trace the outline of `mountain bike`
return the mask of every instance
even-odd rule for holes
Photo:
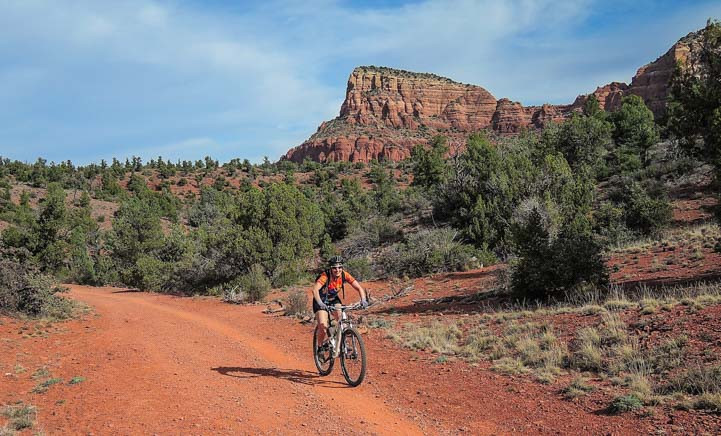
[[[366,356],[364,343],[360,334],[353,326],[352,318],[349,312],[362,308],[358,303],[353,305],[336,307],[332,306],[327,309],[329,321],[329,326],[326,332],[328,340],[321,346],[316,348],[317,340],[317,330],[314,329],[313,339],[314,361],[320,375],[325,376],[331,373],[335,363],[335,359],[340,357],[341,369],[347,383],[354,387],[360,385],[365,377],[366,369]],[[335,310],[341,310],[340,318],[337,323],[331,313]]]

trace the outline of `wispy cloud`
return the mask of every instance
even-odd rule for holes
[[[709,2],[686,3],[646,0],[630,5],[619,0],[604,2],[597,0],[517,0],[502,2],[487,0],[433,0],[390,3],[382,7],[328,0],[226,3],[185,0],[130,0],[119,2],[28,0],[6,0],[0,4],[0,25],[3,29],[0,55],[0,154],[30,161],[41,155],[50,159],[86,162],[113,155],[120,157],[141,153],[145,159],[159,155],[197,160],[210,152],[219,159],[269,156],[272,160],[310,136],[321,121],[336,116],[345,91],[345,80],[352,67],[365,64],[385,65],[411,70],[432,72],[485,87],[498,97],[509,97],[527,104],[566,102],[611,80],[628,81],[638,67],[659,55],[684,33],[702,25],[708,16],[721,16],[721,5]]]

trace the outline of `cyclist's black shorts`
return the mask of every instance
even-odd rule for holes
[[[321,295],[321,299],[327,304],[325,305],[332,306],[338,304],[342,304],[341,300],[337,294],[336,294],[332,296],[327,296]],[[317,312],[321,310],[317,303],[315,299],[313,297],[313,313]]]

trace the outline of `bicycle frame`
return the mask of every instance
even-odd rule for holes
[[[327,333],[333,349],[332,357],[337,358],[340,354],[342,334],[346,330],[353,327],[352,318],[347,313],[347,311],[358,309],[359,305],[352,305],[348,306],[331,306],[326,309],[329,316],[329,325]],[[340,328],[336,328],[334,332],[329,331],[334,327],[335,318],[333,315],[333,311],[341,313],[337,322],[340,326]]]

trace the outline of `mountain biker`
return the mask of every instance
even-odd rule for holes
[[[348,282],[359,294],[361,298],[361,307],[366,308],[368,304],[366,291],[354,277],[343,270],[343,260],[341,256],[333,256],[329,262],[329,270],[322,273],[317,279],[313,288],[313,310],[315,314],[317,323],[316,325],[317,339],[316,347],[320,347],[326,339],[326,333],[329,324],[327,308],[330,306],[339,307],[342,305],[338,292],[343,288],[343,283]],[[340,317],[340,310],[333,310],[333,317],[338,321]]]

